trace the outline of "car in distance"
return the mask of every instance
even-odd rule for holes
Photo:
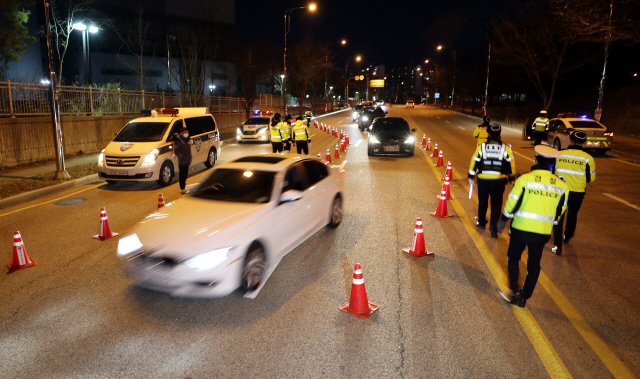
[[[414,108],[414,101],[412,100],[408,100],[405,106],[405,108]]]
[[[269,142],[269,132],[268,130],[271,118],[267,116],[255,116],[247,119],[237,130],[237,139],[239,143],[248,142]]]
[[[361,105],[356,105],[353,109],[352,116],[352,120],[353,122],[357,122],[359,118],[360,114],[360,112],[364,106],[360,104]]]
[[[384,117],[388,112],[384,111],[379,107],[364,107],[361,112],[359,119],[359,126],[360,130],[364,131],[368,131],[369,127],[374,120],[379,117]]]
[[[581,130],[587,133],[587,141],[582,147],[587,150],[592,150],[597,154],[604,154],[612,148],[613,140],[613,132],[608,132],[606,127],[597,121],[583,117],[579,117],[574,113],[560,113],[558,117],[549,121],[549,130],[547,136],[547,143],[552,146],[557,150],[565,149],[569,146],[570,140],[569,136],[572,131],[577,130]]]
[[[265,270],[323,227],[337,227],[342,219],[344,193],[342,176],[338,169],[327,166],[315,158],[303,158],[287,154],[265,154],[248,156],[220,165],[197,188],[194,193],[169,204],[148,216],[124,235],[118,242],[117,254],[121,259],[125,273],[141,287],[178,296],[215,297],[228,295],[239,287],[249,290],[258,288]]]
[[[409,125],[405,119],[400,117],[387,117],[376,119],[371,126],[368,141],[368,156],[381,155],[404,155],[413,156],[415,147],[415,138],[413,134],[417,129],[410,129]]]

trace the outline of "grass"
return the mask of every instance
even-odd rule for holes
[[[37,189],[38,189],[66,182],[63,180],[58,180],[54,179],[55,173],[50,173],[38,178],[30,179],[20,179],[0,182],[0,199]],[[97,162],[87,164],[73,167],[67,169],[68,174],[70,175],[71,179],[76,179],[97,173]],[[26,167],[34,167],[33,162]],[[0,172],[9,172],[7,171],[0,170]],[[14,165],[11,169],[15,167]]]

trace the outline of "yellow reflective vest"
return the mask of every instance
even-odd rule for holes
[[[478,146],[471,160],[469,170],[469,178],[473,178],[478,170],[478,178],[483,179],[498,179],[507,178],[507,174],[514,174],[516,169],[514,156],[511,147],[499,141],[490,140]]]
[[[595,181],[596,174],[595,161],[592,156],[587,153],[579,146],[572,145],[566,150],[562,151],[562,155],[556,159],[556,175],[563,178],[571,192],[586,192],[586,184]]]
[[[549,119],[544,117],[539,117],[534,120],[532,126],[533,131],[542,132],[548,131],[549,127]]]
[[[488,137],[487,126],[485,125],[478,125],[473,134],[474,138],[477,138],[477,146],[479,146],[483,143],[487,142]]]
[[[512,218],[511,227],[523,231],[547,235],[551,234],[554,226],[566,210],[569,190],[567,184],[542,166],[537,165],[532,167],[532,171],[521,176],[515,183],[505,205],[502,218]]]
[[[281,131],[283,140],[289,140],[291,137],[291,124],[287,122],[282,122],[281,125]]]
[[[294,127],[293,125],[292,131],[294,138],[295,141],[310,141],[310,136],[308,128],[304,123],[302,120],[297,120],[297,121]]]
[[[282,137],[281,128],[283,123],[281,122],[280,122],[275,125],[270,126],[269,131],[270,129],[270,134],[271,142],[276,142],[274,143],[282,142]]]

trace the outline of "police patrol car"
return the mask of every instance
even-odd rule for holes
[[[588,150],[593,150],[599,154],[603,154],[607,151],[611,150],[613,141],[613,132],[608,132],[606,127],[600,123],[592,119],[588,119],[585,117],[579,117],[574,113],[560,113],[557,118],[549,120],[549,129],[547,139],[547,143],[552,146],[557,150],[565,149],[569,146],[570,140],[569,136],[572,131],[578,129],[587,133],[587,140],[583,147]]]
[[[256,142],[269,142],[269,133],[268,129],[271,121],[272,115],[270,111],[266,111],[262,112],[258,110],[255,110],[252,117],[248,118],[237,130],[237,139],[239,143],[247,142],[251,141]]]
[[[219,133],[215,120],[212,115],[207,113],[207,108],[177,108],[171,109],[142,110],[143,117],[137,118],[127,123],[101,153],[98,159],[98,176],[111,184],[121,181],[156,181],[162,186],[168,185],[173,179],[177,166],[177,159],[173,151],[173,137],[184,125],[188,128],[190,137],[193,142],[192,147],[192,165],[204,163],[206,167],[213,167],[220,152],[220,144]]]

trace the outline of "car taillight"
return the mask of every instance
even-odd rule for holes
[[[612,132],[606,132],[602,134],[604,135],[602,136],[608,136],[613,137],[614,133]]]

